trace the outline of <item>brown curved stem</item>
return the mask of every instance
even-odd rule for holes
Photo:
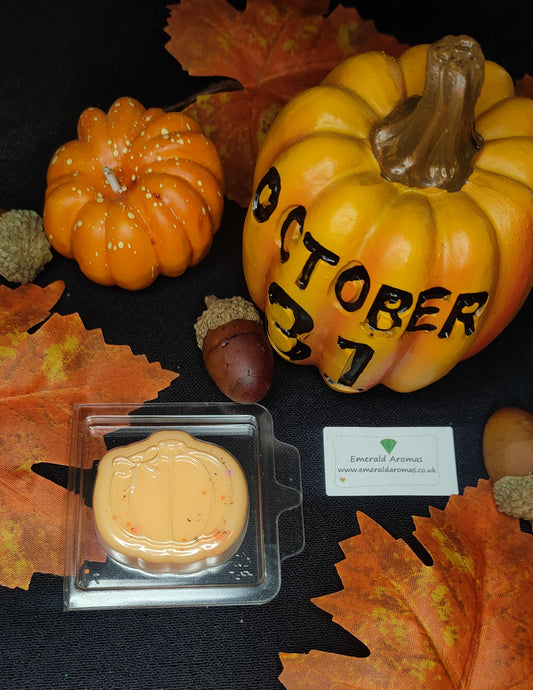
[[[420,188],[435,186],[450,191],[456,191],[464,185],[473,168],[473,159],[484,141],[474,128],[474,110],[484,78],[484,56],[477,42],[468,36],[447,36],[431,46],[428,51],[424,91],[422,96],[414,96],[405,100],[372,129],[371,136],[371,145],[384,177],[389,180]]]

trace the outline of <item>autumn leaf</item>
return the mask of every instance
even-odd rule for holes
[[[185,110],[198,120],[219,149],[226,173],[226,196],[246,207],[250,199],[254,166],[259,147],[271,123],[283,105],[300,91],[320,83],[330,70],[344,59],[364,51],[378,49],[398,57],[406,47],[398,43],[393,37],[378,33],[372,21],[363,21],[356,10],[339,6],[327,16],[329,0],[248,0],[244,11],[235,10],[226,0],[183,0],[177,5],[169,5],[170,15],[166,29],[171,38],[165,46],[191,76],[230,77],[244,87],[240,90],[201,96]]]
[[[533,77],[527,73],[523,78],[518,80],[516,83],[516,95],[522,97],[533,98]]]
[[[333,619],[368,647],[371,654],[363,659],[313,650],[307,654],[280,654],[284,668],[279,680],[290,690],[309,687],[374,689],[405,688],[412,690],[484,690],[531,689],[533,665],[533,536],[522,531],[518,520],[498,512],[494,501],[490,481],[480,480],[477,487],[468,487],[462,496],[451,496],[445,510],[430,509],[430,518],[415,517],[415,536],[432,557],[433,565],[425,565],[403,541],[393,539],[386,531],[364,514],[359,513],[360,534],[341,543],[345,559],[336,566],[344,587],[341,591],[313,599],[314,603],[332,615]]]
[[[143,355],[133,355],[129,346],[107,346],[99,329],[86,331],[78,314],[63,316],[49,313],[65,289],[60,280],[44,288],[31,284],[13,290],[0,285],[0,585],[28,589],[33,572],[63,574],[64,529],[67,491],[32,471],[32,466],[42,462],[69,465],[70,423],[73,403],[89,402],[142,402],[156,398],[159,391],[170,384],[177,374],[162,369],[158,363],[149,363]],[[90,557],[101,561],[101,550],[95,542]]]

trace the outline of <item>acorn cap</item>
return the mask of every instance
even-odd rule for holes
[[[52,258],[49,242],[45,234],[41,217],[33,210],[13,210],[0,213],[0,274],[9,281],[24,284],[32,282]]]
[[[198,345],[201,350],[208,330],[213,330],[225,324],[237,319],[243,319],[261,323],[261,318],[259,312],[251,302],[239,296],[235,296],[230,298],[218,298],[212,294],[205,297],[205,303],[207,308],[200,316],[194,325]]]
[[[493,484],[493,493],[498,509],[502,512],[517,518],[533,521],[533,474],[522,476],[507,476],[500,479]]]

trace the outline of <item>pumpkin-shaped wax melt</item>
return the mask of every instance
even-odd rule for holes
[[[202,133],[197,122],[183,113],[164,111],[158,108],[146,109],[133,98],[120,98],[111,107],[108,114],[97,108],[88,108],[81,115],[78,125],[78,139],[59,148],[49,165],[43,220],[49,243],[62,255],[76,260],[82,272],[94,282],[137,290],[149,286],[160,274],[171,277],[178,276],[205,256],[220,225],[223,208],[223,173],[219,155],[212,141]]]
[[[119,563],[151,573],[167,572],[184,573],[195,572],[222,564],[236,553],[245,535],[248,520],[249,504],[246,478],[238,461],[221,447],[198,440],[181,430],[158,431],[144,440],[109,451],[99,462],[93,497],[94,516],[97,534],[107,553]]]
[[[446,375],[456,364],[489,344],[512,319],[530,291],[533,279],[533,100],[515,97],[512,79],[500,66],[485,60],[478,45],[468,37],[447,37],[432,46],[415,46],[396,59],[379,52],[362,53],[340,64],[321,85],[301,93],[282,110],[268,132],[257,161],[254,182],[255,194],[247,214],[243,237],[243,264],[250,295],[265,315],[269,338],[278,354],[295,363],[316,365],[329,386],[343,392],[362,392],[380,383],[403,393],[419,389]]]

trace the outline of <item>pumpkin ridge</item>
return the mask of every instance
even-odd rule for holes
[[[146,203],[146,197],[144,193],[140,195],[140,200],[144,203],[138,203],[135,195],[131,195],[135,198],[129,198],[128,208],[141,219],[146,234],[153,248],[154,253],[157,265],[158,273],[163,273],[163,275],[168,275],[165,265],[165,249],[158,246],[159,223],[151,220],[149,212],[150,210]],[[178,235],[181,243],[185,242],[188,248],[187,256],[183,258],[189,263],[194,254],[194,249],[184,231],[184,227],[180,217],[176,216],[169,204],[165,204],[165,214],[173,217],[175,221],[173,234]],[[185,268],[179,271],[182,273]]]
[[[218,230],[220,223],[223,210],[223,196],[220,192],[220,184],[216,177],[208,170],[192,159],[181,159],[177,161],[173,158],[155,162],[152,167],[152,173],[169,176],[169,179],[179,179],[189,182],[192,188],[196,190],[193,180],[202,181],[202,191],[201,196],[204,202],[204,206],[212,224],[213,228],[213,234]]]
[[[407,330],[409,320],[405,319],[399,332],[390,341],[384,340],[381,348],[376,345],[371,379],[364,371],[357,383],[367,389],[380,382],[398,392],[402,392],[402,381],[406,376],[405,371],[412,367],[412,362],[419,362],[428,352],[428,343]],[[409,198],[422,205],[427,215],[423,221],[426,232],[421,240],[428,239],[426,253],[427,259],[436,256],[439,242],[439,232],[430,195],[423,190],[415,189],[409,191],[398,190],[398,195],[387,204],[381,222],[386,228],[388,224],[388,217],[391,212],[399,213]],[[402,287],[414,295],[420,293],[429,286],[440,287],[439,281],[435,280],[433,267],[429,259],[413,262],[420,271],[415,284],[411,282],[413,276],[409,274],[409,284]],[[408,378],[413,383],[414,375],[409,373]],[[406,218],[412,217],[412,213],[406,212]],[[430,356],[430,367],[435,366]],[[415,309],[413,304],[411,312]]]
[[[275,119],[269,130],[269,139],[275,143],[268,148],[269,160],[274,160],[284,149],[308,136],[322,132],[343,134],[364,139],[372,123],[377,119],[378,115],[362,97],[342,85],[336,84],[322,84],[312,89],[308,89],[300,93],[288,104],[284,106],[284,112],[289,120],[288,125],[284,117],[282,126],[276,123],[282,122],[281,118]],[[327,122],[321,115],[317,117],[312,117],[316,109],[316,104],[329,96],[333,97],[341,95],[341,99],[335,98],[334,107],[327,114]],[[262,156],[266,150],[262,148],[258,152],[257,165],[263,167]],[[347,118],[354,118],[359,111],[363,111],[354,129],[354,123]],[[364,124],[364,118],[369,120],[368,125]],[[347,111],[342,113],[343,108]]]
[[[170,214],[176,218],[177,225],[181,228],[183,236],[187,241],[191,249],[191,254],[194,258],[198,253],[198,243],[195,239],[195,232],[192,231],[192,225],[184,221],[176,212],[175,207],[169,207]],[[211,238],[214,233],[211,215],[207,208],[207,204],[204,197],[193,185],[189,180],[181,176],[176,176],[185,187],[190,190],[191,195],[194,199],[196,204],[200,207],[200,214],[202,208],[206,208],[206,215],[208,216]],[[205,238],[201,244],[205,247]],[[193,259],[193,263],[197,263],[197,259]]]
[[[193,265],[199,262],[205,255],[211,245],[213,237],[216,231],[213,222],[213,217],[209,211],[207,202],[203,192],[198,189],[188,180],[180,176],[176,176],[176,182],[189,191],[191,200],[199,219],[196,223],[188,223],[185,218],[177,214],[175,205],[168,206],[171,215],[177,219],[177,225],[181,230],[183,237],[188,243],[191,249],[191,264]],[[186,209],[190,213],[192,209]],[[205,222],[202,222],[202,218],[205,218]]]
[[[490,60],[485,60],[485,76],[480,95],[476,104],[475,113],[476,119],[480,117],[496,104],[510,97],[515,98],[515,92],[514,81],[506,70],[496,63]]]
[[[380,51],[371,51],[358,54],[341,63],[323,80],[322,84],[331,85],[341,84],[360,96],[380,117],[387,116],[400,101],[406,90],[406,84],[402,69],[395,58]]]
[[[503,176],[525,184],[528,188],[533,189],[533,167],[530,163],[533,159],[533,137],[522,136],[493,139],[486,141],[476,160],[476,167],[487,172],[496,172],[500,171]]]
[[[412,358],[423,345],[414,337],[406,337],[407,322],[402,335],[398,340],[398,346],[396,350],[396,354],[383,375],[382,380],[385,385],[393,382],[396,376],[401,376],[401,363],[407,361],[410,355]],[[429,240],[426,252],[428,257],[435,257],[438,251],[439,237],[439,232],[431,199],[428,195],[421,190],[413,190],[411,194],[416,197],[418,203],[423,205],[427,215],[425,220],[426,236]],[[418,292],[430,286],[440,287],[440,283],[434,276],[435,272],[430,262],[426,261],[422,263],[426,270],[420,275]],[[402,197],[406,196],[405,192]]]
[[[504,319],[511,319],[523,303],[533,283],[533,237],[530,230],[525,243],[522,235],[518,236],[515,232],[515,225],[520,222],[525,223],[527,218],[529,228],[533,228],[533,190],[524,183],[494,172],[478,170],[462,191],[470,196],[482,212],[486,214],[493,228],[500,258],[497,274],[502,285],[497,293],[493,287],[494,298],[488,306],[485,326],[472,349],[472,355],[479,351],[500,333],[502,329],[501,324]],[[500,198],[519,215],[513,223],[505,227],[498,221],[498,211]],[[523,207],[524,197],[528,197],[529,213]],[[508,304],[518,305],[509,311]],[[516,198],[511,194],[511,190],[516,191]],[[488,198],[483,190],[488,190]]]
[[[478,130],[485,140],[488,141],[516,136],[533,136],[533,101],[525,97],[509,97],[494,104],[475,119]],[[485,126],[494,130],[495,126],[501,130],[492,134],[486,131]],[[517,133],[511,134],[513,127],[518,127]]]

